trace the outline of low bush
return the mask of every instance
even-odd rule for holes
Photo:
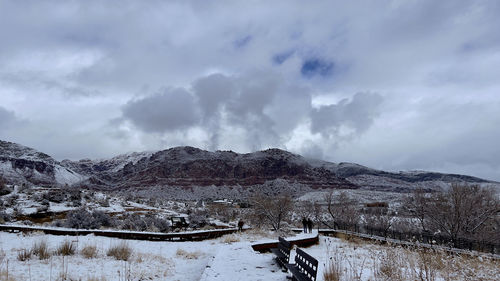
[[[132,249],[124,241],[123,243],[110,247],[107,252],[107,256],[111,256],[118,260],[128,261],[132,254]]]
[[[8,222],[12,219],[11,215],[6,213],[2,211],[0,211],[0,223],[3,223]]]
[[[11,207],[15,206],[17,199],[18,201],[19,195],[17,194],[11,194],[11,195],[4,197],[4,204],[2,204],[6,207]]]
[[[179,248],[178,248],[176,252],[176,256],[179,257],[186,259],[198,259],[201,255],[201,253],[197,251],[195,252],[189,252],[183,249]]]
[[[47,242],[44,240],[37,242],[33,245],[31,252],[35,255],[41,260],[47,259],[51,257],[51,254],[49,250]]]
[[[81,254],[87,259],[96,258],[98,253],[97,247],[93,245],[87,245],[81,250]]]
[[[51,202],[57,203],[61,203],[65,201],[66,199],[66,193],[59,190],[53,190],[55,191],[50,191],[43,193],[42,198]]]
[[[12,192],[12,188],[10,188],[6,186],[2,187],[0,187],[0,196],[3,196],[11,193]]]
[[[89,281],[106,281],[108,280],[104,277],[99,277],[101,278],[94,276],[90,277],[86,280]]]
[[[113,226],[114,222],[109,215],[103,212],[99,211],[90,212],[84,208],[80,208],[69,212],[66,216],[66,220],[64,226],[71,228],[86,229],[98,229],[102,227]]]
[[[120,228],[125,230],[144,231],[149,231],[170,232],[170,225],[168,221],[159,217],[152,215],[148,215],[142,216],[138,214],[130,214],[125,216],[121,222]]]
[[[67,256],[74,255],[76,250],[74,244],[71,242],[66,240],[57,248],[56,253],[58,255]]]
[[[222,240],[223,243],[227,243],[230,244],[236,242],[240,242],[240,238],[237,235],[233,234],[228,234],[230,235],[225,235]]]
[[[18,251],[17,258],[20,261],[25,261],[30,260],[32,255],[32,251],[27,249],[20,249],[22,250]]]
[[[188,221],[189,219],[189,226],[196,229],[198,228],[202,228],[208,224],[208,219],[209,215],[207,211],[203,210],[195,210],[189,214]]]

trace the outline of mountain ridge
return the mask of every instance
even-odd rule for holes
[[[75,161],[69,160],[57,161],[45,153],[21,145],[0,140],[0,175],[13,184],[25,183],[47,185],[76,184],[83,186],[111,189],[142,188],[164,186],[184,188],[185,189],[208,186],[224,188],[259,186],[277,180],[283,180],[288,183],[317,189],[334,188],[357,188],[386,191],[406,192],[419,188],[430,190],[446,189],[452,182],[460,182],[497,185],[499,183],[471,176],[424,171],[390,172],[373,169],[359,164],[343,162],[337,163],[308,158],[283,150],[275,148],[248,153],[241,153],[219,150],[212,152],[189,146],[180,146],[158,151],[134,152],[119,155],[111,158],[95,160],[85,159]]]

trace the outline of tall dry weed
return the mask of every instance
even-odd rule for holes
[[[47,242],[45,240],[41,240],[37,242],[36,241],[31,250],[32,254],[38,256],[39,259],[42,260],[50,259],[51,255]]]
[[[338,281],[343,280],[342,278],[344,274],[344,268],[342,262],[343,259],[344,261],[344,257],[337,247],[334,250],[328,253],[329,257],[328,263],[324,266],[323,277],[324,281]]]

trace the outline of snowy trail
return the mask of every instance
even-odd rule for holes
[[[274,255],[270,253],[260,253],[253,250],[252,245],[259,244],[264,244],[270,242],[276,242],[275,238],[267,240],[261,240],[256,243],[247,242],[239,242],[223,247],[219,247],[210,259],[200,281],[224,280],[231,281],[237,280],[242,281],[273,280],[286,280],[286,274],[284,274],[274,260]],[[297,241],[317,237],[317,232],[310,234],[301,233],[293,237],[284,237],[290,241]]]
[[[273,255],[268,253],[266,254],[259,253],[252,250],[250,242],[238,242],[225,247],[219,248],[209,262],[200,280],[201,281],[210,281],[214,280],[221,281],[236,281],[280,280],[286,280],[286,276],[279,268],[273,260]]]

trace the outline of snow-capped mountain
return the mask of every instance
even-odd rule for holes
[[[415,172],[386,172],[351,163],[335,163],[310,159],[279,149],[270,149],[251,153],[241,154],[230,151],[221,151],[211,152],[192,147],[178,147],[155,152],[136,152],[120,155],[109,159],[93,160],[87,159],[76,161],[64,160],[60,163],[44,153],[17,144],[0,141],[0,175],[12,183],[57,184],[71,184],[79,182],[83,185],[109,189],[163,187],[190,189],[197,187],[238,188],[262,186],[279,179],[281,187],[287,181],[290,185],[314,189],[323,188],[357,188],[377,190],[406,192],[418,188],[436,190],[447,188],[452,182],[461,182],[497,185],[497,183],[470,176],[419,171]]]
[[[4,178],[8,183],[19,184],[54,185],[74,184],[87,178],[62,165],[47,154],[35,150],[15,143],[0,141],[0,176]]]

